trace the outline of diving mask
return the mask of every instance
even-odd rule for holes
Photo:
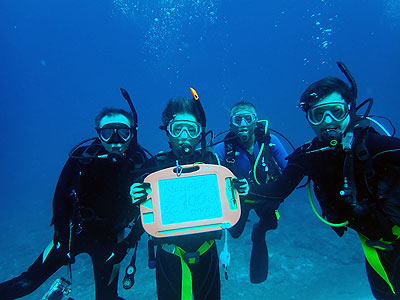
[[[325,118],[329,116],[337,122],[341,122],[345,120],[349,113],[349,108],[347,103],[341,102],[334,102],[332,103],[328,103],[314,106],[310,108],[307,112],[307,119],[309,123],[315,126],[319,125],[324,122]]]
[[[232,115],[230,119],[231,124],[237,127],[246,126],[250,126],[254,124],[257,120],[257,117],[255,113],[247,111],[239,111]]]
[[[201,124],[197,122],[188,120],[173,120],[169,122],[167,126],[167,130],[170,136],[174,138],[181,136],[185,130],[187,134],[190,138],[195,139],[199,137],[201,133]]]
[[[99,135],[100,140],[105,143],[108,144],[114,144],[125,143],[129,141],[132,137],[133,136],[132,129],[128,126],[126,124],[120,123],[109,123],[100,128],[96,129]]]

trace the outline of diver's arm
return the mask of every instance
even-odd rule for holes
[[[271,134],[271,139],[270,143],[274,145],[272,148],[272,155],[275,160],[281,169],[283,169],[286,167],[287,163],[286,156],[287,158],[288,154],[286,150],[283,146],[279,139],[274,135]]]
[[[134,245],[140,238],[144,232],[144,229],[141,220],[140,216],[134,223],[134,224],[131,230],[127,236],[121,243],[125,243],[129,249],[130,248],[134,246]]]
[[[69,223],[73,213],[73,204],[74,198],[71,194],[75,180],[78,180],[77,176],[79,176],[77,172],[77,168],[78,162],[74,159],[68,159],[59,177],[55,192],[53,199],[53,223],[55,227],[55,238],[58,240],[53,242],[62,242],[67,243],[69,238]]]
[[[373,133],[369,133],[367,140],[367,147],[370,152],[371,157],[375,160],[385,163],[391,164],[400,165],[400,140],[399,138],[380,135]]]
[[[300,182],[304,176],[303,169],[299,165],[289,162],[282,174],[278,179],[265,184],[250,184],[250,190],[247,198],[254,200],[276,201],[283,202],[286,197],[288,197]]]

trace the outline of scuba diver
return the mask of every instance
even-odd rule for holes
[[[276,180],[279,176],[286,165],[286,159],[287,153],[280,141],[275,135],[271,134],[268,125],[268,121],[259,121],[254,104],[246,101],[242,101],[234,104],[230,111],[230,131],[225,137],[222,143],[217,144],[214,149],[220,160],[222,165],[228,168],[240,179],[244,178],[253,183],[265,183],[271,180]],[[262,283],[267,279],[268,271],[268,250],[265,238],[267,230],[277,229],[277,222],[279,215],[276,206],[270,205],[264,201],[255,203],[252,199],[247,199],[241,202],[241,216],[239,222],[232,228],[228,230],[234,238],[238,238],[242,234],[251,209],[254,208],[256,213],[259,217],[259,221],[253,225],[251,240],[252,240],[252,248],[250,262],[250,281],[253,283]]]
[[[221,237],[221,231],[209,232],[162,238],[153,238],[153,242],[157,245],[156,254],[156,273],[157,295],[159,300],[187,300],[220,300],[220,285],[219,260],[215,240]],[[166,152],[160,152],[147,162],[143,169],[150,173],[170,167],[196,163],[203,163],[218,164],[218,159],[213,151],[205,146],[205,134],[206,118],[196,92],[192,88],[192,93],[195,100],[187,98],[176,98],[169,100],[162,114],[162,125],[160,129],[165,130],[172,151]],[[151,188],[150,184],[136,182],[131,188],[132,202],[140,203],[146,200]],[[196,149],[200,142],[202,149]],[[176,199],[177,203],[182,199]]]
[[[381,300],[400,299],[400,184],[400,139],[390,136],[381,135],[370,126],[368,114],[372,104],[372,98],[356,107],[357,89],[355,81],[343,63],[338,62],[339,67],[351,84],[351,88],[343,81],[335,77],[324,78],[311,84],[302,94],[299,107],[305,112],[307,120],[317,136],[312,141],[298,148],[289,156],[287,165],[279,179],[262,185],[251,184],[248,196],[278,204],[284,200],[296,187],[305,175],[309,177],[309,196],[313,206],[310,183],[313,182],[314,192],[322,210],[322,216],[313,208],[320,220],[329,225],[340,237],[350,228],[356,231],[359,235],[366,259],[366,269],[371,289],[375,298]],[[367,103],[371,104],[363,115],[357,115],[357,109]],[[240,188],[244,188],[247,184],[241,184]]]
[[[50,299],[55,300],[66,299],[71,290],[70,285],[72,280],[71,267],[77,255],[83,253],[88,253],[93,264],[96,300],[113,300],[122,299],[117,292],[119,265],[129,249],[135,247],[143,231],[139,217],[139,208],[133,204],[129,193],[129,189],[140,169],[147,159],[145,152],[137,142],[137,117],[121,109],[109,108],[102,111],[95,119],[98,138],[86,140],[75,147],[71,152],[58,180],[53,200],[53,211],[54,239],[40,255],[27,271],[15,278],[0,284],[0,298],[6,300],[19,298],[31,293],[53,274],[64,265],[68,266],[67,277],[57,279],[43,299]],[[93,140],[89,145],[80,146],[89,140]],[[124,232],[128,225],[131,227],[130,231]]]

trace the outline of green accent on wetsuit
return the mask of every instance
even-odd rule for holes
[[[369,239],[360,233],[358,233],[364,252],[366,258],[369,264],[382,279],[387,283],[391,290],[393,294],[396,294],[394,290],[393,286],[389,279],[385,270],[384,267],[383,267],[376,249],[373,247],[367,245],[366,242]],[[393,226],[397,228],[399,227],[395,226]]]
[[[246,199],[245,198],[244,203],[249,204],[256,204],[257,202],[256,200]],[[278,221],[280,218],[280,214],[277,208],[275,211],[275,214]]]
[[[260,183],[257,178],[256,172],[258,163],[260,158],[263,153],[265,145],[265,142],[263,142],[260,147],[259,152],[256,158],[255,162],[253,166],[253,175],[255,180],[257,184],[261,184]],[[261,120],[265,122],[264,132],[264,136],[267,134],[268,126],[269,123],[268,120]],[[267,146],[269,146],[268,144]]]
[[[192,277],[190,269],[188,264],[192,264],[196,263],[196,258],[194,257],[189,258],[185,261],[184,257],[187,252],[174,244],[175,250],[171,253],[179,257],[181,261],[182,273],[181,297],[181,300],[193,300],[192,281]],[[209,250],[214,243],[214,239],[210,241],[205,241],[197,250],[199,257],[203,254]]]
[[[244,202],[245,203],[251,204],[255,204],[256,202],[256,200],[245,199]]]
[[[278,210],[275,210],[275,214],[278,221],[280,218],[280,214]]]

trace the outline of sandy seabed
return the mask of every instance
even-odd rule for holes
[[[370,291],[365,271],[364,258],[359,240],[355,232],[348,232],[341,239],[327,226],[321,223],[314,215],[309,204],[304,189],[291,195],[279,209],[281,216],[278,229],[268,232],[266,238],[269,251],[269,273],[267,281],[261,284],[251,284],[249,280],[249,262],[251,247],[251,229],[256,217],[252,212],[244,232],[239,239],[234,239],[229,236],[229,249],[231,256],[228,281],[221,273],[221,300],[257,299],[300,300],[310,299],[317,300],[361,300],[374,299]],[[0,233],[0,282],[19,275],[30,266],[52,238],[53,230],[48,224],[49,217],[37,212],[19,223],[17,214],[5,221],[5,216],[1,221],[4,230]],[[155,271],[147,268],[147,237],[143,236],[140,242],[137,256],[135,284],[131,290],[125,290],[119,285],[119,295],[127,300],[140,299],[151,300],[156,299]],[[94,300],[94,288],[93,273],[89,257],[84,254],[77,257],[73,269],[73,289],[71,297],[75,300]],[[66,275],[67,268],[63,267],[39,288],[31,294],[20,299],[27,300],[40,300],[56,278]],[[123,274],[131,254],[120,265]],[[218,249],[222,251],[222,241],[218,241]]]

